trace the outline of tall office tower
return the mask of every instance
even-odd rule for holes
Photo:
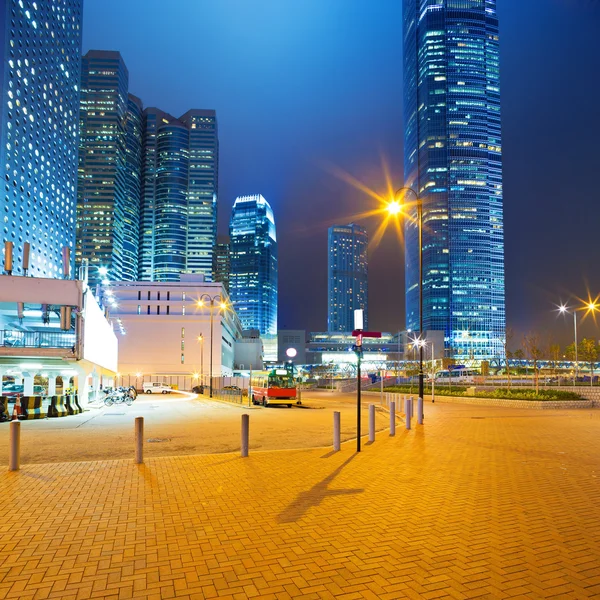
[[[139,280],[166,281],[177,281],[181,272],[203,274],[206,281],[212,281],[214,247],[216,239],[218,160],[218,145],[216,115],[212,110],[191,110],[178,119],[156,108],[148,108],[143,112],[142,175],[139,262]]]
[[[328,331],[333,332],[338,331],[347,332],[354,330],[354,310],[363,309],[364,328],[368,330],[368,235],[366,229],[356,224],[336,225],[329,228],[328,233]]]
[[[502,353],[501,339],[505,334],[504,260],[498,23],[495,0],[404,0],[405,184],[418,193],[422,202],[423,310],[423,330],[444,330],[446,347],[457,357],[488,358]],[[419,245],[415,203],[405,229],[406,245],[406,284],[407,328],[419,330]]]
[[[222,283],[227,292],[229,292],[229,283],[231,266],[230,253],[230,246],[229,239],[219,236],[215,247],[213,259],[213,281],[216,282]]]
[[[278,289],[277,284],[278,275],[276,230],[273,212],[267,201],[260,195],[250,195],[236,198],[233,208],[230,224],[230,257],[231,261],[230,280],[230,298],[239,316],[244,329],[259,329],[261,336],[277,336],[277,326]]]
[[[214,110],[202,110],[194,109],[185,113],[180,119],[189,129],[189,159],[188,196],[187,209],[188,213],[187,226],[187,256],[186,273],[202,273],[207,281],[212,281],[213,253],[216,242],[217,228],[218,159],[218,136],[216,114]]]
[[[25,0],[0,0],[0,175],[5,187],[2,199],[1,241],[14,242],[14,273],[22,272],[23,244],[28,241],[31,247],[29,273],[34,276],[55,278],[63,276],[62,261],[62,247],[75,248],[76,191],[79,129],[79,89],[81,57],[82,11],[83,0],[56,0],[52,2]]]
[[[125,174],[124,229],[123,254],[122,264],[123,268],[123,281],[138,280],[138,265],[139,249],[142,155],[142,101],[132,94],[128,94],[128,102],[126,126],[126,151]]]
[[[128,71],[119,52],[90,50],[83,58],[81,84],[80,139],[77,218],[77,261],[88,260],[90,265],[89,278],[91,285],[103,278],[98,271],[102,268],[108,269],[108,279],[120,281],[130,278],[137,268],[131,253],[126,250],[126,237],[131,221],[131,205],[127,197],[127,167]]]

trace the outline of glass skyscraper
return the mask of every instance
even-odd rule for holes
[[[233,208],[230,224],[230,297],[244,329],[257,329],[262,336],[277,336],[278,286],[278,260],[276,231],[273,211],[262,195],[250,195],[236,198]]]
[[[354,330],[354,310],[363,309],[363,317],[364,329],[368,329],[368,235],[366,229],[356,224],[336,225],[329,228],[328,233],[328,332],[348,332]]]
[[[229,239],[217,238],[217,243],[215,247],[213,262],[213,281],[222,283],[227,292],[229,292],[229,281],[231,268],[230,251],[230,246]]]
[[[81,62],[82,0],[56,0],[52,2],[25,0],[0,0],[0,174],[4,187],[0,197],[2,241],[12,241],[14,245],[14,272],[21,273],[24,242],[29,242],[31,248],[29,274],[39,277],[62,277],[62,247],[75,248],[76,196],[79,126],[79,89]]]
[[[495,0],[404,0],[405,178],[405,183],[420,195],[423,207],[423,330],[444,330],[446,347],[455,358],[487,358],[500,355],[505,331],[504,254],[498,22]],[[405,228],[406,246],[406,304],[408,329],[419,330],[419,252],[416,210],[414,206]]]
[[[131,234],[132,207],[134,222],[139,220],[139,208],[134,207],[128,197],[127,180],[127,123],[129,106],[128,89],[128,71],[119,52],[90,50],[82,59],[79,170],[77,217],[77,261],[89,260],[89,280],[92,285],[104,278],[99,273],[99,268],[106,268],[110,279],[119,281],[130,279],[136,270],[135,254],[131,252],[131,241],[125,238]],[[139,205],[139,196],[133,203]]]
[[[157,108],[148,108],[143,111],[139,262],[139,280],[166,281],[177,281],[181,272],[204,274],[205,281],[212,281],[214,248],[216,243],[218,178],[218,143],[216,113],[212,110],[192,109],[178,119]]]

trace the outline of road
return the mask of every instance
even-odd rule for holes
[[[134,447],[134,418],[144,416],[145,455],[150,456],[166,456],[231,452],[240,449],[240,431],[241,413],[250,413],[250,450],[296,449],[332,445],[333,411],[341,411],[341,440],[356,438],[356,395],[325,392],[303,392],[303,407],[244,407],[191,394],[153,395],[140,395],[132,405],[92,406],[85,413],[63,418],[26,421],[21,422],[21,460],[22,464],[72,461],[105,460],[133,457]],[[368,402],[376,403],[376,429],[380,430],[390,426],[388,413],[379,408],[379,395],[363,396],[362,427],[363,436],[368,432]],[[0,423],[0,464],[8,464],[8,423]]]

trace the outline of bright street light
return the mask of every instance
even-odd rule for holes
[[[402,210],[402,205],[396,200],[394,200],[387,205],[387,210],[390,214],[391,215],[395,215],[399,214]]]

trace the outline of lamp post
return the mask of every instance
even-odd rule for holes
[[[403,199],[408,193],[414,194],[417,212],[418,237],[419,261],[419,339],[423,337],[423,210],[422,201],[419,197],[416,191],[408,187],[402,187],[395,192],[393,201],[389,203],[387,209],[390,214],[395,215],[401,212],[406,203]],[[423,356],[423,345],[419,345],[419,397],[423,399],[424,389]]]
[[[208,294],[203,294],[197,303],[198,307],[202,308],[207,305],[209,306],[210,316],[210,355],[209,376],[210,380],[209,385],[209,397],[213,398],[213,326],[215,302],[218,302],[218,306],[219,312],[226,309],[227,305],[219,294],[212,296]]]
[[[200,379],[200,383],[203,387],[204,383],[204,369],[203,365],[204,345],[203,346],[204,338],[202,332],[198,337],[198,341],[200,342],[200,356],[201,360]]]
[[[560,313],[564,315],[568,315],[572,314],[574,321],[574,338],[575,360],[575,376],[573,384],[575,387],[578,376],[578,345],[577,326],[576,309],[571,312],[569,311],[567,306],[561,304],[558,309]]]

